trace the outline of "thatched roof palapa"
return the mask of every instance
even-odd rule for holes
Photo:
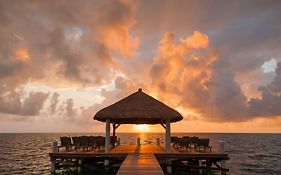
[[[143,92],[141,88],[138,91],[119,101],[109,106],[104,108],[97,112],[93,119],[104,122],[109,118],[111,123],[124,124],[164,124],[166,120],[170,120],[170,122],[176,122],[182,120],[183,118],[181,114],[163,103],[152,97]]]

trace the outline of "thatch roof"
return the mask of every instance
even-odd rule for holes
[[[109,118],[111,123],[134,124],[154,124],[165,123],[166,120],[170,120],[171,122],[175,122],[179,121],[183,119],[182,115],[180,113],[161,102],[143,92],[140,88],[138,91],[119,101],[113,104],[98,111],[94,117],[94,119],[100,121],[105,122]]]

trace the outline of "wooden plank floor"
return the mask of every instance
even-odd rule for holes
[[[148,174],[152,175],[164,175],[164,174],[157,160],[154,155],[155,154],[149,153],[142,153],[138,154],[128,154],[126,158],[122,164],[118,172],[117,171],[117,175],[144,175]]]
[[[122,164],[117,174],[118,175],[136,175],[149,174],[162,175],[164,174],[155,156],[154,157],[154,153],[165,153],[165,148],[154,145],[139,145],[141,146],[133,145],[121,145],[111,150],[110,153],[122,153],[126,152],[128,154],[126,158]]]
[[[139,145],[141,146],[133,145],[120,145],[110,150],[110,153],[124,153],[131,154],[148,153],[152,154],[157,153],[164,153],[166,152],[164,147],[163,146],[151,145]],[[171,153],[178,153],[178,151],[174,149],[171,148]]]

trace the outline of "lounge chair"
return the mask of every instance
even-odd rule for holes
[[[199,152],[201,148],[203,148],[205,152],[206,148],[207,150],[208,148],[211,153],[211,148],[212,148],[209,144],[209,139],[207,138],[200,138],[198,144],[195,148],[195,150],[199,149]]]
[[[171,138],[171,142],[173,145],[173,147],[177,147],[178,146],[178,142],[179,138],[175,136],[172,136]]]
[[[89,145],[88,142],[88,136],[81,136],[80,139],[80,145],[83,149],[83,152],[86,148],[88,150]]]
[[[76,152],[78,151],[76,150],[79,150],[81,146],[80,139],[80,137],[72,137],[73,144],[75,148]]]
[[[190,141],[190,137],[186,136],[185,137],[178,139],[178,146],[182,148],[184,148],[188,150],[188,149],[191,150]]]
[[[94,136],[89,136],[88,139],[88,146],[91,147],[91,148],[93,151],[95,147],[96,149],[96,137]]]
[[[199,138],[197,137],[190,137],[190,146],[193,146],[195,149],[196,147],[197,146],[199,142]]]
[[[67,151],[71,150],[71,149],[73,145],[71,143],[71,138],[69,137],[60,137],[61,144],[62,145],[58,146],[58,150],[59,152],[59,148],[65,147],[66,152]]]
[[[116,142],[117,144],[117,136],[113,137],[114,136],[110,136],[110,143],[112,146],[113,148],[115,145]]]
[[[105,147],[105,137],[99,136],[97,137],[96,138],[96,147],[100,148],[99,149],[100,151],[100,149]]]

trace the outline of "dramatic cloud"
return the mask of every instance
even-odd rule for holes
[[[281,104],[280,97],[281,92],[279,87],[281,87],[280,74],[281,65],[279,62],[276,71],[276,75],[273,81],[267,86],[259,89],[262,91],[262,97],[256,99],[245,96],[239,84],[235,81],[233,72],[227,68],[227,64],[224,59],[219,56],[215,51],[208,46],[208,37],[200,32],[195,32],[192,36],[180,39],[180,43],[176,43],[174,34],[170,33],[165,34],[159,45],[158,54],[154,57],[154,61],[151,69],[152,91],[158,91],[159,97],[173,106],[181,107],[186,113],[194,114],[194,112],[207,120],[216,121],[242,121],[261,116],[276,116],[281,115],[280,104]]]
[[[32,92],[28,94],[28,96],[22,99],[20,92],[10,91],[3,94],[1,95],[0,102],[0,112],[2,113],[6,113],[18,115],[27,116],[33,116],[39,114],[39,113],[43,106],[45,101],[47,98],[49,94],[48,93],[36,92]]]
[[[281,101],[281,63],[280,61],[277,65],[276,71],[276,75],[273,81],[268,85],[264,87],[260,87],[259,89],[262,93],[262,94],[261,98],[254,98],[249,101],[250,106],[251,110],[251,115],[256,116],[280,116],[281,114],[281,107],[280,109]]]
[[[129,30],[134,24],[133,14],[135,8],[133,4],[126,1],[88,2],[77,3],[79,1],[60,1],[53,3],[42,1],[21,1],[16,3],[9,1],[1,1],[1,23],[3,24],[0,29],[1,48],[1,66],[6,68],[0,72],[1,77],[13,80],[14,83],[24,83],[31,78],[34,82],[36,79],[59,80],[81,83],[100,83],[107,81],[107,77],[113,73],[110,69],[118,65],[118,59],[114,58],[113,54],[118,53],[127,58],[132,57],[138,46],[138,39],[129,34]],[[21,80],[15,81],[12,77],[21,73]],[[52,74],[52,79],[48,78]]]
[[[91,119],[98,110],[142,88],[147,93],[159,99],[183,113],[185,121],[202,122],[216,126],[214,122],[244,122],[257,121],[261,123],[267,119],[272,124],[274,119],[281,115],[279,107],[281,103],[281,26],[279,20],[281,3],[277,1],[221,1],[186,1],[182,0],[168,1],[138,1],[120,0],[98,1],[31,1],[25,0],[19,1],[1,0],[0,6],[0,120],[13,122],[18,119],[22,122],[29,120],[36,122],[43,120],[47,123],[53,120],[61,124],[67,124],[67,128],[90,128],[91,124],[99,125]]]
[[[55,114],[55,112],[56,112],[59,101],[59,95],[56,91],[55,94],[54,92],[51,98],[50,103],[49,109],[50,113],[51,114]]]
[[[126,1],[101,1],[97,2],[59,1],[55,2],[37,1],[20,1],[16,3],[9,1],[0,1],[0,21],[2,25],[0,27],[0,37],[1,41],[0,48],[1,52],[0,57],[0,95],[2,112],[9,113],[19,113],[19,105],[22,98],[17,93],[23,86],[29,82],[40,82],[47,85],[55,87],[67,87],[71,85],[81,86],[100,85],[111,82],[111,77],[115,79],[115,74],[118,70],[119,58],[127,59],[133,56],[138,48],[138,38],[130,35],[129,31],[135,22],[133,16],[135,9],[134,5],[130,2]],[[42,105],[39,103],[33,111],[20,109],[24,115],[34,115]],[[51,113],[54,113],[57,101],[57,94],[51,99]],[[26,101],[26,104],[32,105],[33,101]],[[114,57],[119,53],[121,57]],[[9,100],[3,98],[8,98],[6,94],[9,94]],[[68,101],[68,107],[72,104]]]
[[[158,50],[159,50],[158,55],[154,57],[153,64],[151,68],[151,72],[152,86],[158,91],[158,94],[165,93],[169,94],[174,98],[164,95],[168,99],[174,99],[175,103],[173,106],[177,106],[179,105],[194,108],[198,108],[209,98],[206,85],[212,74],[212,65],[217,59],[217,55],[208,46],[208,37],[202,33],[194,32],[194,35],[186,38],[181,38],[179,44],[176,43],[174,34],[170,33],[166,33],[160,43]]]

